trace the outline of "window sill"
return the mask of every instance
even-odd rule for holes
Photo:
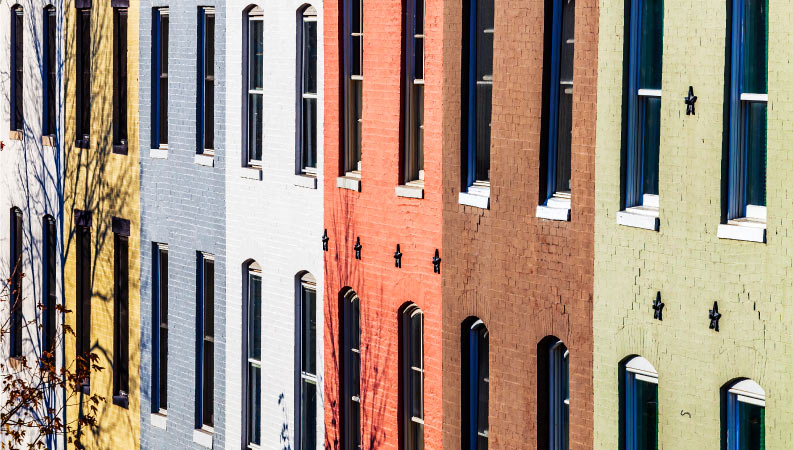
[[[636,228],[645,229],[652,231],[659,231],[660,226],[660,222],[657,208],[639,206],[637,207],[627,208],[626,210],[617,212],[617,223],[620,225]]]
[[[167,430],[167,413],[152,413],[150,417],[152,426],[163,430]]]
[[[22,141],[24,136],[24,135],[23,131],[19,130],[11,130],[9,133],[9,140],[16,141]]]
[[[56,140],[54,135],[44,135],[46,136],[42,136],[41,141],[43,146],[48,147],[52,147],[53,149],[56,145]]]
[[[545,205],[538,205],[536,212],[536,217],[549,220],[564,221],[570,221],[571,199],[568,192],[564,197],[555,195],[547,200]]]
[[[460,192],[458,198],[458,203],[462,205],[470,206],[483,209],[489,209],[490,203],[490,186],[481,186],[473,185],[468,187],[468,192]]]
[[[409,198],[422,199],[424,198],[424,185],[423,181],[418,182],[412,181],[414,182],[409,182],[403,185],[395,186],[395,193],[397,197]]]
[[[149,154],[150,158],[155,159],[168,159],[168,149],[150,149],[150,153]]]
[[[214,155],[208,154],[194,154],[194,163],[200,165],[208,167],[214,167]]]
[[[86,138],[84,139],[79,139],[75,141],[75,146],[76,148],[89,149],[90,147],[90,139]]]
[[[193,442],[203,447],[211,449],[213,448],[213,430],[211,429],[201,428],[203,429],[194,429],[193,434]]]
[[[762,243],[766,243],[766,228],[765,223],[760,222],[749,219],[736,219],[728,221],[728,224],[719,224],[717,234],[718,238],[723,239],[736,240]]]
[[[295,175],[293,183],[295,186],[310,189],[317,189],[317,180],[316,176],[312,175],[305,174]]]
[[[123,394],[117,395],[113,395],[112,399],[112,403],[117,406],[124,407],[122,408],[128,409],[129,407],[129,399],[127,394],[121,393]]]
[[[127,155],[128,153],[128,145],[125,143],[121,144],[114,144],[112,150],[113,154],[123,155]]]
[[[345,189],[360,192],[361,186],[361,181],[360,177],[347,175],[343,176],[337,177],[337,188]]]
[[[259,181],[262,179],[262,172],[261,168],[255,167],[241,167],[239,173],[241,178],[245,179],[249,179]]]

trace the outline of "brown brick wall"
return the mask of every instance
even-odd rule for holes
[[[594,207],[594,170],[598,12],[597,0],[579,0],[576,5],[571,222],[559,222],[535,218],[540,186],[540,137],[541,133],[544,2],[495,0],[494,80],[491,155],[491,197],[489,211],[457,204],[461,181],[460,121],[461,45],[462,11],[460,2],[444,2],[443,176],[443,383],[444,447],[459,448],[461,432],[460,379],[460,325],[467,316],[478,316],[490,330],[490,449],[537,449],[537,344],[548,334],[560,338],[570,350],[571,387],[570,442],[572,450],[592,448],[592,318]]]

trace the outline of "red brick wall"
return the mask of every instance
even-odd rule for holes
[[[426,7],[425,178],[425,199],[400,198],[395,195],[395,187],[399,184],[402,9],[402,0],[367,1],[363,2],[364,28],[363,136],[361,193],[336,188],[340,154],[340,1],[329,1],[324,4],[325,97],[324,150],[325,224],[329,238],[329,251],[325,253],[325,296],[324,300],[326,449],[341,448],[339,422],[339,328],[338,293],[345,287],[351,287],[361,298],[362,356],[361,390],[363,403],[362,422],[364,448],[397,449],[399,444],[398,312],[408,301],[417,304],[425,314],[425,449],[442,449],[441,373],[441,276],[433,272],[432,258],[436,249],[441,249],[442,172],[441,161],[442,2],[428,1]],[[399,242],[403,254],[401,270],[395,267],[393,255]],[[356,260],[353,247],[358,236],[362,245],[362,260]]]
[[[494,84],[491,153],[491,199],[489,211],[457,204],[460,187],[460,78],[462,12],[459,1],[445,2],[443,154],[444,179],[443,220],[444,263],[443,277],[444,447],[460,449],[461,423],[460,390],[460,325],[469,315],[481,317],[490,331],[490,449],[537,449],[537,345],[545,336],[553,335],[564,341],[570,351],[571,388],[570,438],[572,450],[592,448],[592,319],[594,204],[594,170],[598,12],[596,0],[576,1],[571,222],[560,222],[535,218],[540,186],[540,137],[541,133],[544,1],[495,0]]]

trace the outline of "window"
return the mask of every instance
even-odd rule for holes
[[[169,10],[165,8],[154,8],[153,13],[153,28],[152,63],[154,78],[152,82],[152,148],[159,149],[168,149],[168,76],[169,54]]]
[[[300,38],[299,69],[299,92],[301,97],[299,100],[298,125],[299,135],[298,145],[300,162],[300,173],[316,175],[317,165],[317,111],[318,107],[317,86],[317,13],[314,7],[308,6],[299,15],[298,31]]]
[[[462,410],[463,450],[488,450],[488,439],[489,419],[488,415],[489,395],[489,333],[483,322],[475,318],[464,321],[462,329]]]
[[[318,380],[316,356],[317,350],[316,301],[316,281],[311,274],[305,274],[300,280],[298,308],[300,312],[298,325],[300,354],[299,361],[299,378],[298,393],[300,414],[299,419],[299,444],[296,448],[314,449],[318,446],[316,433],[317,425],[317,400]]]
[[[425,30],[424,26],[425,6],[423,0],[407,0],[406,5],[404,28],[405,42],[405,58],[404,62],[406,75],[403,99],[404,140],[403,147],[403,183],[423,181],[424,177],[423,131],[424,127],[424,56]]]
[[[424,450],[424,375],[423,328],[423,312],[414,305],[410,305],[402,311],[401,322],[401,353],[402,421],[403,450]]]
[[[76,141],[76,146],[82,148],[89,148],[90,138],[91,75],[91,8],[81,8],[77,9],[75,66],[76,70],[76,95],[75,99],[76,111],[75,117]]]
[[[731,385],[727,392],[726,411],[727,450],[765,450],[765,393],[761,386],[748,378]]]
[[[624,386],[622,410],[624,415],[622,421],[625,427],[623,435],[625,450],[654,450],[658,448],[657,434],[658,426],[658,373],[647,359],[637,356],[630,359],[624,366]]]
[[[569,351],[561,340],[554,337],[544,339],[540,347],[543,354],[539,355],[538,361],[546,367],[540,367],[539,373],[544,379],[540,379],[541,389],[540,393],[543,397],[545,405],[538,405],[541,409],[542,420],[547,421],[547,443],[542,447],[554,450],[569,450],[569,412],[570,406],[569,383]]]
[[[246,364],[247,368],[246,399],[246,404],[247,415],[246,420],[248,448],[257,448],[261,443],[261,429],[262,409],[261,405],[262,363],[262,330],[261,326],[262,320],[262,282],[260,266],[254,262],[248,266],[247,281],[248,286],[246,323],[247,349]]]
[[[546,40],[550,40],[550,47],[546,47],[545,57],[548,97],[544,138],[547,143],[547,174],[545,202],[547,206],[570,208],[571,183],[572,101],[573,85],[575,10],[575,0],[551,0],[546,2],[546,14],[551,14],[546,23],[550,20],[550,35],[546,35]]]
[[[55,7],[47,7],[44,11],[44,55],[43,62],[44,66],[43,71],[45,79],[43,85],[44,92],[42,97],[44,102],[43,133],[44,136],[54,136],[56,133],[56,123],[57,119],[56,112],[57,72],[57,17]]]
[[[164,244],[154,244],[153,249],[154,256],[153,261],[153,286],[152,290],[153,300],[152,304],[153,322],[153,336],[152,341],[153,345],[152,360],[152,394],[151,407],[153,413],[166,414],[167,404],[168,345],[168,246]]]
[[[212,431],[214,424],[214,256],[207,254],[199,253],[199,284],[198,312],[199,318],[198,341],[198,365],[199,371],[197,379],[198,383],[197,390],[198,408],[196,420],[196,428]]]
[[[22,357],[23,326],[23,303],[24,299],[23,292],[24,263],[23,256],[23,220],[22,211],[15,207],[11,209],[10,220],[11,241],[10,250],[10,282],[11,315],[10,332],[11,357]]]
[[[115,153],[126,154],[127,150],[127,31],[127,8],[113,8],[113,17],[114,23],[113,38],[113,148]]]
[[[261,8],[255,7],[248,12],[246,22],[247,34],[246,38],[247,64],[246,76],[247,94],[246,106],[247,116],[247,165],[255,167],[261,167],[263,143],[263,17]]]
[[[463,142],[465,154],[464,175],[465,186],[469,193],[479,193],[489,196],[490,166],[490,145],[493,69],[494,15],[494,0],[467,0],[464,5],[463,70],[464,70],[462,103],[463,107]]]
[[[341,408],[342,450],[358,450],[361,446],[361,409],[360,386],[360,364],[361,360],[360,345],[360,299],[354,291],[349,290],[342,294],[341,342],[342,356],[341,361],[342,365]]]
[[[766,218],[766,167],[767,133],[768,71],[768,0],[732,0],[731,35],[731,46],[729,66],[729,127],[728,222],[734,224],[746,223],[764,226]]]
[[[129,389],[129,259],[128,255],[129,249],[129,238],[130,224],[128,220],[120,219],[113,217],[112,222],[114,237],[114,339],[113,362],[113,403],[128,408],[129,401],[128,397]]]
[[[343,109],[344,120],[343,131],[343,174],[360,177],[362,148],[362,96],[363,74],[363,0],[344,0],[343,22],[344,30],[342,46],[343,56],[343,90],[344,98]]]
[[[16,5],[11,9],[11,22],[10,26],[11,34],[11,94],[10,98],[11,102],[11,121],[10,125],[11,131],[23,132],[24,126],[24,99],[23,95],[24,73],[24,12],[22,6]]]
[[[76,295],[77,299],[76,306],[76,331],[78,366],[78,370],[84,373],[88,371],[87,358],[91,351],[91,231],[91,212],[75,211],[76,221]],[[82,381],[84,393],[88,391],[90,380],[86,379]]]
[[[663,0],[631,0],[628,20],[629,24],[627,95],[628,100],[627,137],[627,166],[625,200],[627,208],[635,208],[635,212],[658,216],[658,176],[659,160],[663,30]]]
[[[55,356],[57,325],[57,319],[58,315],[56,307],[57,303],[57,239],[56,222],[52,216],[48,215],[43,218],[43,278],[44,286],[42,303],[44,307],[43,314],[43,333],[42,340],[46,354],[42,352],[42,357],[48,359],[52,360]]]
[[[198,143],[197,153],[202,153],[210,155],[214,153],[214,77],[215,55],[214,47],[215,27],[215,9],[210,7],[199,7],[198,40],[199,45],[197,66],[198,70],[198,118]]]

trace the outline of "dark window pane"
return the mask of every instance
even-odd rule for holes
[[[10,268],[11,274],[10,296],[11,304],[11,322],[10,326],[11,356],[15,357],[22,356],[23,324],[23,306],[24,298],[22,285],[24,273],[25,272],[23,254],[23,223],[21,210],[17,208],[12,208],[10,218],[11,240]]]
[[[75,58],[76,60],[76,96],[75,100],[76,104],[76,137],[78,141],[87,141],[90,133],[91,76],[91,23],[90,19],[91,13],[91,9],[81,9],[77,11],[77,20],[76,24],[77,32],[77,42]]]
[[[488,83],[478,83],[476,87],[476,170],[475,176],[476,180],[489,181],[490,157],[490,133],[492,90],[492,84]]]
[[[302,342],[303,346],[302,353],[302,371],[309,374],[316,374],[316,291],[303,287],[303,302],[302,309],[303,319]]]
[[[766,183],[767,117],[767,104],[759,102],[753,102],[743,105],[746,112],[746,145],[747,157],[746,198],[747,204],[766,206]]]
[[[483,440],[482,437],[485,437],[484,441],[485,449],[487,444],[486,436],[488,436],[489,424],[489,333],[481,328],[478,331],[479,346],[478,363],[478,389],[479,395],[477,420],[478,426],[477,430],[478,432],[480,445]]]
[[[249,443],[259,445],[261,442],[261,409],[259,400],[261,397],[261,368],[255,365],[249,364],[248,375],[248,421],[247,426]]]
[[[262,157],[263,121],[262,123],[263,106],[261,94],[249,94],[249,121],[248,125],[249,133],[248,145],[249,147],[248,152],[249,160],[261,161]]]
[[[562,27],[560,47],[560,81],[572,83],[573,79],[574,55],[575,8],[575,4],[574,0],[562,0],[563,4],[562,15]]]
[[[125,145],[127,140],[127,28],[127,9],[114,8],[113,63],[113,143],[116,145]]]
[[[168,145],[168,68],[169,54],[168,50],[169,44],[169,16],[166,14],[161,14],[161,21],[160,44],[160,71],[159,112],[159,145]]]
[[[425,5],[423,0],[414,0],[415,4],[415,31],[414,31],[416,35],[424,35],[424,12]]]
[[[363,36],[352,36],[352,66],[351,75],[362,75],[362,64],[363,42]]]
[[[200,152],[206,149],[214,149],[214,123],[215,119],[214,112],[214,66],[215,62],[214,55],[215,19],[214,13],[205,10],[204,39],[204,59],[203,63],[204,69],[204,95],[203,99],[204,103],[203,116],[203,149],[199,149]]]
[[[212,427],[214,423],[213,421],[214,417],[213,411],[214,405],[214,346],[212,342],[204,341],[203,369],[202,409],[202,424]]]
[[[556,170],[556,181],[555,192],[570,192],[571,167],[572,115],[572,85],[563,85],[560,86],[558,111],[559,117],[558,128]]]
[[[56,62],[57,50],[56,30],[57,24],[56,10],[53,8],[48,8],[45,13],[46,39],[47,39],[45,48],[46,54],[46,83],[45,87],[46,91],[46,95],[45,100],[46,104],[44,128],[44,135],[55,135],[56,123],[56,82],[57,66]]]
[[[214,149],[214,123],[215,119],[214,114],[214,80],[205,80],[204,105],[204,149]]]
[[[251,76],[250,83],[250,89],[256,89],[258,90],[263,88],[263,20],[252,20],[250,23],[250,43],[251,60],[250,65]]]
[[[45,327],[45,343],[47,351],[54,355],[56,344],[56,327],[58,314],[56,310],[57,300],[57,286],[56,282],[57,268],[57,234],[55,220],[51,217],[45,217],[44,221],[45,247],[45,277],[46,281],[45,302],[46,310],[45,314],[46,318]]]
[[[637,450],[656,450],[658,445],[657,440],[658,412],[658,388],[657,384],[636,380],[634,378],[636,397],[636,432]]]
[[[414,41],[414,78],[420,80],[424,79],[424,38],[416,38]]]
[[[352,122],[353,135],[352,140],[352,148],[350,166],[349,170],[353,171],[358,169],[358,164],[361,160],[362,148],[362,81],[356,80],[351,82],[352,92],[352,109],[353,113]]]
[[[204,269],[203,280],[204,284],[203,288],[204,312],[204,336],[208,338],[214,337],[214,261],[205,259],[204,262]]]
[[[663,41],[663,0],[645,0],[642,2],[641,21],[641,35],[639,88],[650,89],[661,89]]]
[[[660,128],[661,97],[644,97],[639,100],[640,104],[641,124],[643,135],[643,193],[646,194],[658,195],[659,189],[658,180],[659,162]]]
[[[768,64],[768,0],[745,0],[744,5],[743,65],[742,92],[766,94],[768,90],[767,84]]]
[[[249,278],[249,294],[248,317],[248,357],[255,360],[261,360],[261,276],[251,274]]]
[[[214,47],[215,29],[215,17],[213,13],[205,12],[205,52],[204,56],[205,72],[205,76],[207,79],[214,78],[214,73],[215,51]]]
[[[317,388],[316,384],[303,380],[301,390],[301,442],[301,448],[308,449],[316,449],[316,430],[317,426],[316,419],[316,394]]]
[[[351,26],[351,33],[363,33],[362,14],[362,0],[351,0],[352,13],[351,16],[352,21]]]
[[[128,377],[128,354],[129,350],[128,343],[129,338],[128,309],[128,288],[129,284],[128,261],[128,240],[126,236],[114,235],[114,320],[114,365],[113,369],[114,381],[114,395],[129,394]]]
[[[12,130],[22,130],[24,121],[23,117],[24,105],[23,89],[24,79],[24,15],[23,10],[19,5],[12,9],[11,25],[12,47],[11,63],[12,79],[12,91],[11,106],[12,104],[11,127]]]
[[[77,325],[76,333],[77,337],[77,350],[78,356],[83,357],[91,351],[91,278],[91,233],[90,228],[78,226],[77,231],[76,279],[77,309],[76,313]],[[80,364],[84,364],[86,360],[82,360]]]
[[[317,98],[304,98],[302,101],[303,106],[302,117],[302,162],[304,167],[316,168],[317,162],[317,128],[316,124],[317,116]]]
[[[765,450],[765,422],[764,407],[757,405],[741,402],[736,402],[738,405],[738,417],[739,429],[738,433],[739,439],[739,450]]]
[[[303,58],[304,70],[303,74],[304,80],[303,85],[304,93],[317,93],[317,22],[313,20],[304,22],[304,35],[303,33],[304,45]]]
[[[361,431],[360,403],[356,402],[352,402],[350,414],[350,427],[352,431],[350,438],[350,445],[344,448],[351,450],[357,450],[361,448],[361,442],[360,429]]]

